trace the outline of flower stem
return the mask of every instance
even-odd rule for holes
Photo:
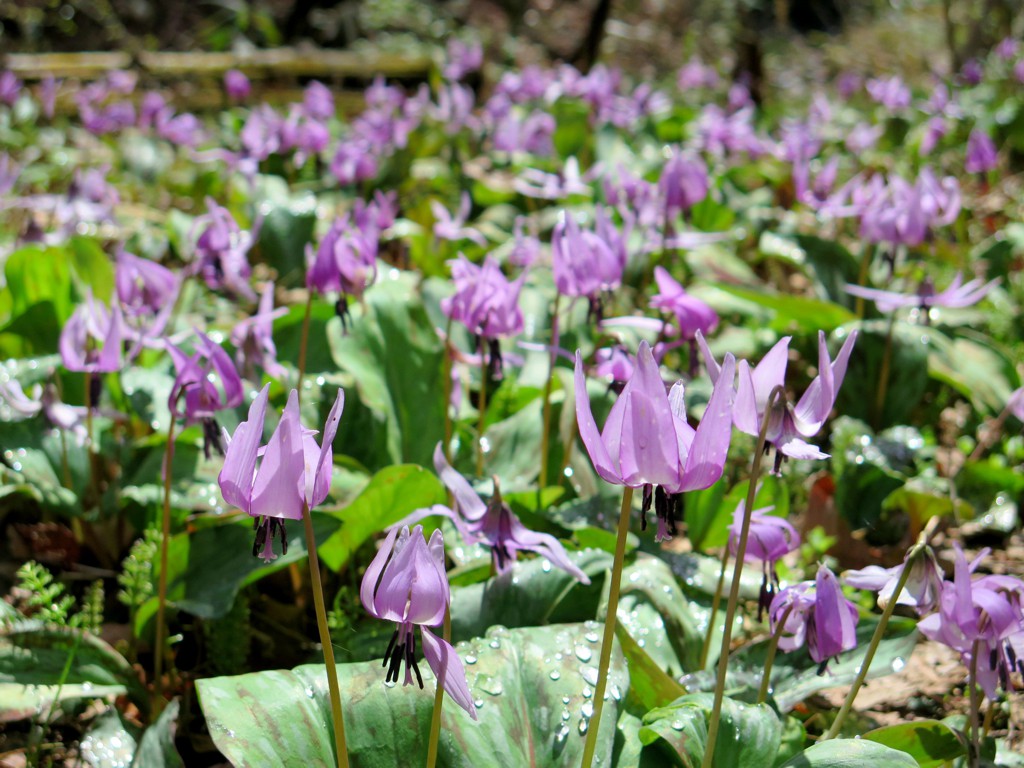
[[[478,404],[479,410],[477,434],[476,468],[476,476],[480,478],[483,474],[484,458],[484,438],[485,422],[487,402],[487,389],[488,369],[486,359],[481,346],[480,391]]]
[[[168,553],[170,534],[172,471],[175,442],[175,418],[171,414],[168,428],[164,467],[163,468],[164,493],[161,519],[160,564],[158,583],[158,598],[155,634],[154,685],[154,697],[152,707],[151,719],[155,720],[165,706],[162,694],[163,682],[163,667],[166,651],[166,606],[168,575]]]
[[[835,738],[839,733],[843,723],[851,710],[855,699],[868,674],[872,660],[884,634],[885,630],[899,598],[909,578],[914,562],[924,549],[924,545],[917,544],[908,554],[898,581],[890,599],[886,604],[880,618],[856,677],[845,700],[829,730],[821,739],[826,740]]]
[[[304,502],[303,507],[303,518],[308,557],[310,578],[320,639],[325,660],[334,730],[335,748],[338,768],[345,768],[349,765],[340,695],[340,691],[332,643],[328,626],[315,537],[310,510]]]
[[[447,669],[446,665],[441,665],[440,675],[435,681],[436,687],[428,745],[427,768],[434,768],[436,762],[439,740],[444,690],[444,685]],[[443,629],[443,637],[446,642],[450,642],[451,632],[450,605],[446,605],[445,609]]]
[[[895,321],[896,317],[894,312],[890,318],[887,331],[886,341],[882,358],[876,392],[875,409],[875,422],[873,426],[876,430],[880,428],[883,422],[886,397],[888,391],[893,350],[893,338]]]
[[[774,388],[769,395],[755,448],[744,511],[742,525],[736,553],[719,658],[712,712],[709,720],[706,746],[702,762],[702,768],[712,768],[725,687],[732,633],[732,627],[737,610],[741,577],[759,476],[769,423],[772,419],[772,411],[781,404],[785,397],[784,388],[780,385]]]
[[[699,669],[705,670],[712,640],[714,627],[720,605],[722,592],[723,591],[726,571],[729,560],[729,550],[727,545],[723,552],[719,576],[712,602],[708,626],[702,647]]]
[[[620,587],[632,502],[633,488],[624,486],[617,532],[617,538],[612,571],[610,577],[609,594],[599,663],[597,683],[593,701],[594,708],[586,738],[581,768],[588,768],[592,765],[603,707],[613,641],[615,635]]]
[[[303,378],[305,373],[307,354],[309,329],[311,317],[311,310],[313,298],[313,291],[308,289],[307,301],[306,301],[302,325],[297,365],[297,380],[296,387],[298,400],[301,404]]]
[[[561,295],[557,290],[552,311],[551,346],[549,353],[549,363],[543,398],[543,428],[541,440],[541,447],[540,468],[538,486],[538,500],[541,493],[547,484],[548,463],[551,416],[551,405],[550,401],[553,377],[556,359],[556,351],[559,341],[559,325],[558,314]]]
[[[777,651],[779,642],[785,629],[786,622],[795,605],[792,602],[786,609],[780,618],[776,628],[772,635],[769,645],[763,673],[762,681],[758,696],[757,703],[760,704],[766,701],[770,686],[771,674],[772,668]]]
[[[453,361],[452,360],[452,350],[450,339],[452,324],[452,318],[448,317],[443,340],[444,348],[443,370],[444,414],[444,438],[443,451],[446,460],[451,464],[451,442],[453,429],[451,407],[452,382],[451,378]]]
[[[971,662],[969,667],[968,690],[970,706],[970,746],[968,758],[968,768],[977,768],[980,764],[980,754],[979,713],[980,705],[977,687],[977,677],[978,657],[980,646],[980,640],[974,640],[971,651]]]

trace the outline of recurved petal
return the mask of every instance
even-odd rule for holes
[[[738,373],[736,395],[733,406],[733,422],[740,431],[750,435],[758,436],[760,427],[760,419],[764,416],[759,411],[753,382],[749,365],[746,360],[740,360],[737,366]]]
[[[442,686],[451,699],[469,713],[473,720],[477,720],[477,714],[468,685],[465,671],[462,661],[452,646],[442,639],[435,636],[425,627],[421,627],[421,638],[424,657],[434,674],[438,684]]]
[[[613,461],[598,429],[592,411],[584,373],[581,353],[577,351],[576,356],[574,386],[579,433],[599,476],[612,484],[623,484],[622,476],[617,466]]]
[[[223,467],[218,477],[221,492],[225,502],[248,513],[250,509],[250,498],[253,486],[258,452],[262,438],[265,417],[269,395],[269,383],[260,392],[251,404],[248,413],[247,419],[239,424],[227,445]]]
[[[641,342],[637,356],[637,366],[632,379],[634,387],[623,417],[622,437],[619,449],[619,460],[623,478],[626,484],[636,487],[645,484],[672,486],[678,479],[680,462],[673,415],[659,370],[649,346],[646,342]]]
[[[309,501],[310,509],[322,503],[327,496],[330,488],[333,459],[332,447],[344,407],[344,389],[338,388],[336,395],[336,399],[330,411],[325,423],[315,469],[315,479],[312,490],[312,495]]]
[[[732,385],[736,364],[733,355],[727,354],[723,362],[720,375],[701,421],[698,426],[688,453],[678,485],[678,491],[688,491],[708,488],[721,477],[731,440],[734,402],[736,395]]]
[[[751,378],[755,394],[758,411],[763,412],[766,406],[769,395],[776,386],[784,385],[788,361],[788,347],[791,337],[786,336],[779,340],[751,372]]]
[[[448,463],[445,457],[442,445],[439,441],[435,449],[434,456],[434,466],[443,483],[453,494],[459,513],[466,519],[472,522],[479,521],[484,515],[486,511],[486,505],[471,487],[467,480]]]
[[[391,528],[388,532],[377,553],[367,568],[361,583],[360,592],[361,601],[367,611],[372,615],[378,618],[383,618],[377,608],[375,599],[378,583],[392,553],[396,539],[401,529],[397,526]],[[408,528],[404,528],[405,534],[408,535]]]

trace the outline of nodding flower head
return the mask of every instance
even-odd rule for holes
[[[438,681],[452,699],[477,720],[477,715],[468,686],[464,667],[453,647],[443,639],[435,636],[427,627],[441,625],[450,600],[450,590],[444,565],[444,543],[440,529],[435,531],[428,542],[424,538],[422,527],[417,525],[411,530],[406,526],[392,528],[366,571],[361,584],[360,597],[365,609],[376,618],[393,622],[397,625],[385,654],[383,666],[387,667],[386,682],[398,682],[403,664],[405,668],[404,685],[411,685],[414,673],[419,687],[423,688],[423,681],[417,665],[415,627],[419,626],[423,655]]]

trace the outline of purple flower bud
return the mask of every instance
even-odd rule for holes
[[[818,674],[824,674],[829,661],[843,652],[855,648],[857,643],[856,628],[859,618],[859,612],[854,604],[844,598],[838,581],[833,573],[823,565],[819,567],[814,583],[807,581],[784,589],[774,598],[769,609],[769,617],[773,633],[782,623],[782,632],[778,647],[786,652],[806,647],[812,659],[820,665]]]
[[[123,342],[125,335],[124,319],[119,304],[115,301],[109,309],[100,302],[95,300],[90,294],[75,310],[62,329],[59,341],[59,349],[64,366],[67,370],[95,373],[119,371],[123,364]]]
[[[994,143],[987,133],[976,127],[971,133],[968,139],[966,153],[965,170],[969,173],[985,173],[997,167],[998,163],[998,154]]]
[[[664,200],[666,212],[670,217],[688,210],[707,197],[709,186],[706,164],[697,158],[681,152],[674,152],[664,167],[659,182],[659,189]]]
[[[656,266],[654,276],[659,292],[652,297],[650,304],[652,308],[672,312],[676,318],[681,338],[687,340],[695,339],[698,331],[704,334],[710,333],[717,327],[719,318],[713,309],[704,302],[687,293],[683,286],[674,279],[664,267]]]
[[[186,424],[201,422],[210,422],[217,411],[238,406],[243,402],[242,383],[233,363],[222,347],[204,334],[197,332],[198,337],[193,355],[188,355],[172,343],[166,341],[166,346],[174,364],[177,374],[167,403],[173,417],[185,419]],[[215,432],[207,437],[219,438]],[[184,398],[184,410],[180,407]]]
[[[17,77],[12,71],[6,70],[0,73],[0,102],[12,107],[17,99],[22,87],[21,81]]]

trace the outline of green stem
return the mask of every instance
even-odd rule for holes
[[[713,598],[707,631],[703,643],[700,660],[699,669],[705,670],[712,640],[713,633],[718,611],[720,606],[722,591],[723,591],[726,571],[729,560],[729,550],[727,545],[723,552],[718,580]]]
[[[337,671],[328,625],[315,536],[310,511],[307,504],[303,504],[303,518],[308,557],[309,570],[319,634],[325,660],[332,715],[337,765],[340,768],[347,768],[349,764]]]
[[[298,400],[301,404],[303,378],[305,373],[307,353],[309,328],[310,324],[313,295],[312,290],[308,290],[307,299],[304,312],[297,365],[297,384],[296,384]]]
[[[924,545],[916,544],[905,560],[901,574],[892,595],[884,608],[856,677],[831,727],[822,740],[836,738],[853,705],[855,699],[869,672],[870,666],[898,600],[909,578],[914,562],[925,549]]]
[[[977,677],[978,657],[980,645],[980,640],[975,640],[972,646],[971,655],[971,661],[969,669],[968,689],[970,706],[970,725],[971,741],[968,762],[969,768],[977,768],[980,764],[980,752],[981,748],[979,730],[979,699],[977,687]]]
[[[757,704],[765,703],[770,687],[771,673],[779,642],[784,631],[786,622],[795,605],[792,602],[786,609],[780,618],[770,640],[763,673],[762,681],[758,696]]]
[[[541,443],[541,458],[538,488],[538,503],[540,494],[547,484],[549,445],[549,435],[551,419],[551,405],[550,401],[553,377],[556,360],[556,351],[559,341],[559,323],[558,318],[560,293],[556,292],[552,314],[551,347],[549,354],[549,364],[543,398],[543,427]]]
[[[581,767],[588,768],[592,765],[603,707],[613,641],[615,635],[620,587],[632,502],[633,488],[626,486],[623,490],[613,567],[610,577],[609,592],[604,631],[601,648],[596,689],[594,696],[594,709],[587,733]]]
[[[875,251],[875,245],[865,242],[862,246],[861,260],[857,283],[858,286],[864,287],[867,281],[869,267]],[[863,297],[857,296],[855,304],[855,313],[859,319],[863,319],[865,314],[865,301]]]
[[[173,464],[175,419],[172,413],[169,423],[164,466],[164,494],[161,520],[160,565],[158,584],[158,599],[155,635],[154,681],[154,694],[151,717],[154,721],[163,709],[164,703],[162,694],[163,686],[163,667],[166,650],[166,608],[168,573],[168,553],[170,534],[172,468]]]
[[[481,345],[480,379],[479,410],[477,434],[476,468],[476,476],[480,478],[483,474],[484,458],[484,435],[487,400],[487,389],[488,371],[487,362]]]
[[[768,425],[772,418],[772,411],[781,404],[785,396],[782,385],[773,388],[768,398],[755,449],[744,510],[741,530],[738,542],[727,608],[718,667],[713,705],[708,727],[706,747],[702,762],[702,768],[712,768],[725,686],[732,635],[732,627],[737,610],[741,577],[749,533],[751,518],[756,496],[757,486],[766,439]]]
[[[444,685],[447,668],[442,664],[440,676],[435,681],[436,687],[428,745],[427,768],[434,768],[436,762],[439,740],[444,690]],[[450,605],[446,605],[445,610],[443,630],[443,637],[446,642],[450,642],[451,634]]]
[[[896,317],[894,312],[890,318],[888,326],[885,346],[879,374],[879,379],[877,385],[875,407],[875,420],[874,429],[880,429],[884,416],[884,408],[889,382],[893,348],[893,340],[894,326]]]
[[[452,324],[452,318],[448,316],[444,339],[443,381],[444,401],[444,441],[443,450],[446,460],[451,464],[451,443],[453,428],[450,402],[452,390],[451,376],[452,368],[452,350],[450,339]]]

